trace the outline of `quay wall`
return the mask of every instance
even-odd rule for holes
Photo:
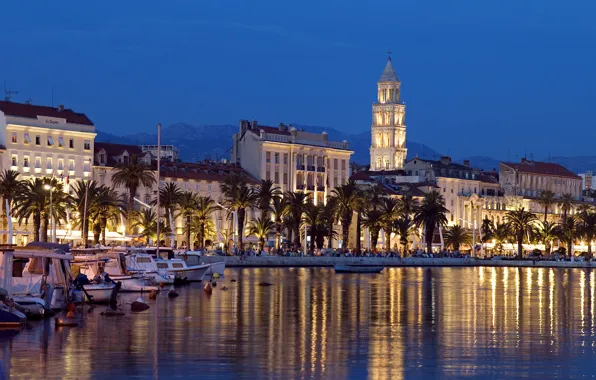
[[[376,257],[313,257],[309,256],[301,257],[267,256],[259,257],[255,256],[245,257],[230,256],[226,257],[218,256],[205,256],[201,260],[206,263],[217,262],[225,260],[227,267],[332,267],[337,264],[342,265],[355,265],[397,267],[465,267],[476,266],[499,267],[535,267],[558,268],[596,268],[596,262],[544,261],[518,260],[485,260],[469,258],[398,258]]]

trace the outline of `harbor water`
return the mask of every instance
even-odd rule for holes
[[[3,372],[11,378],[111,379],[128,378],[298,379],[331,378],[336,379],[467,378],[584,378],[596,375],[596,271],[586,269],[477,267],[429,268],[386,268],[381,274],[335,274],[332,268],[228,268],[211,295],[204,294],[201,283],[178,287],[179,298],[168,298],[167,292],[161,292],[156,300],[147,300],[151,308],[143,313],[130,313],[130,304],[139,294],[125,294],[120,297],[125,316],[101,316],[101,306],[79,316],[80,327],[55,327],[53,319],[32,323],[18,334],[0,333],[0,358]]]

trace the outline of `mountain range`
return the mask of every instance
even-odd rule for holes
[[[209,159],[214,160],[229,159],[232,146],[232,137],[238,130],[238,125],[209,125],[195,126],[184,123],[177,123],[162,129],[162,145],[176,145],[180,151],[180,157],[182,161],[193,162]],[[296,128],[315,133],[327,132],[330,140],[339,141],[347,140],[350,144],[350,148],[355,152],[352,157],[352,161],[361,164],[369,164],[369,150],[371,139],[371,131],[366,131],[355,134],[346,133],[333,128],[300,125],[294,124]],[[143,133],[131,134],[120,136],[99,131],[95,141],[137,145],[152,145],[157,143],[157,134]],[[568,157],[561,156],[557,157],[549,157],[549,161],[559,163],[576,173],[581,173],[596,168],[596,156],[576,156]],[[453,155],[452,159],[457,162],[469,161],[473,167],[488,170],[498,169],[501,160],[486,156]],[[438,160],[443,154],[422,143],[407,139],[408,159],[418,157]]]

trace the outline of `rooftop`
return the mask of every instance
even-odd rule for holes
[[[392,65],[392,62],[390,57],[389,56],[387,63],[381,76],[379,80],[379,82],[398,82],[399,80]]]
[[[65,119],[67,123],[93,126],[92,121],[84,114],[75,112],[71,109],[60,107],[53,107],[43,106],[21,103],[17,103],[9,101],[0,101],[0,109],[6,116],[20,117],[32,119],[38,119],[38,116],[42,116]]]
[[[519,172],[526,173],[536,174],[547,175],[571,178],[576,179],[582,179],[580,177],[566,168],[560,164],[526,160],[527,159],[522,159],[520,163],[501,162],[501,164],[509,167]]]
[[[249,182],[255,184],[257,183],[237,164],[206,161],[207,162],[195,163],[181,163],[161,165],[161,176],[165,178],[184,179],[191,179],[197,181],[222,182],[227,177],[233,174],[244,174]]]
[[[106,154],[107,158],[107,161],[106,165],[115,167],[119,164],[114,157],[120,156],[125,152],[132,156],[139,156],[143,155],[143,152],[139,146],[133,145],[118,144],[101,142],[94,142],[94,153],[96,154],[103,150]],[[97,157],[95,157],[94,165],[100,165]]]

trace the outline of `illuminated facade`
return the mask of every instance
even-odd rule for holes
[[[400,100],[400,91],[401,83],[398,78],[392,65],[390,56],[378,84],[378,89],[377,102],[372,105],[372,125],[370,155],[370,170],[373,171],[402,169],[407,155],[406,143],[405,106]]]

